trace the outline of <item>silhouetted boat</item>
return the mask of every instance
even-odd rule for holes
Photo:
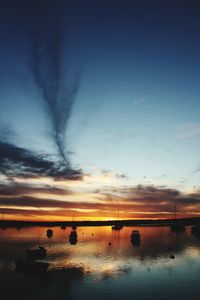
[[[131,241],[134,242],[140,241],[140,234],[138,230],[133,230],[130,237],[131,237]]]
[[[53,230],[52,229],[48,229],[47,232],[47,237],[50,238],[53,236]]]
[[[27,259],[33,261],[38,259],[42,259],[46,257],[47,253],[47,251],[43,246],[39,246],[38,249],[26,249],[27,257]]]
[[[72,230],[76,230],[77,229],[77,225],[76,227],[74,220],[75,222],[75,216],[73,211],[72,225]]]
[[[123,226],[119,220],[119,209],[116,217],[115,223],[112,227],[112,230],[120,230],[124,227]]]
[[[116,223],[116,224],[112,226],[112,230],[121,230],[123,227],[123,225],[118,223]]]
[[[69,237],[69,241],[71,245],[75,245],[77,242],[77,233],[74,229],[73,232],[72,230]]]
[[[16,267],[16,271],[30,273],[42,273],[46,272],[49,266],[49,263],[45,262],[37,262],[25,259],[19,258],[15,261]]]
[[[183,222],[181,221],[183,220],[177,219],[177,206],[175,203],[174,210],[174,221],[172,225],[171,226],[171,232],[175,232],[179,233],[180,232],[185,231],[185,226]]]

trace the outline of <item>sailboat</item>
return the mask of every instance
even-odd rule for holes
[[[77,226],[75,224],[75,218],[74,213],[73,211],[73,215],[72,226],[72,230],[76,230],[77,228]]]
[[[171,231],[174,232],[180,232],[185,230],[185,226],[182,221],[177,219],[177,205],[175,205],[174,208],[174,222],[171,226]]]
[[[118,213],[118,220],[116,220],[114,225],[112,226],[112,230],[120,230],[124,227],[123,226],[119,220],[119,210]]]

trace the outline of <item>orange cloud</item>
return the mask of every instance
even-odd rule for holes
[[[66,220],[70,219],[74,213],[78,220],[90,220],[94,219],[101,220],[115,219],[118,210],[120,219],[147,218],[171,218],[174,213],[174,205],[176,204],[178,212],[181,216],[194,216],[200,214],[200,192],[192,193],[182,193],[177,190],[164,187],[147,186],[140,185],[136,186],[103,185],[96,188],[95,183],[91,184],[92,180],[90,178],[89,183],[85,180],[81,181],[82,188],[78,186],[78,181],[74,182],[70,185],[69,181],[64,182],[56,181],[56,183],[47,184],[42,181],[38,183],[15,182],[0,184],[0,211],[4,214],[4,218],[11,219],[36,219],[40,220],[50,218],[60,220]]]

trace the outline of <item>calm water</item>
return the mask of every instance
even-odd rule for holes
[[[170,227],[125,227],[119,231],[112,231],[110,227],[81,227],[76,230],[79,239],[75,245],[70,245],[69,238],[71,227],[64,230],[60,228],[53,228],[53,237],[47,238],[46,234],[47,228],[6,229],[1,232],[0,251],[0,295],[3,300],[16,298],[21,300],[26,299],[71,299],[126,299],[200,299],[200,240],[192,235],[190,226],[178,233],[172,232]],[[15,271],[15,258],[25,257],[25,249],[30,248],[35,248],[40,245],[45,246],[48,254],[44,261],[51,263],[46,276],[23,274]],[[133,245],[130,240],[130,235],[133,229],[139,229],[141,236],[141,245]],[[170,258],[171,254],[175,255],[175,259]]]

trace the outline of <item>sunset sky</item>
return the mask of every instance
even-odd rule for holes
[[[197,1],[169,0],[155,1],[143,0],[137,1],[121,0],[1,0],[0,5],[0,37],[1,41],[0,54],[0,212],[5,219],[31,220],[72,220],[74,214],[76,220],[100,220],[115,219],[118,211],[120,219],[143,218],[172,218],[175,203],[180,217],[198,216],[200,212],[200,83],[200,5]]]

